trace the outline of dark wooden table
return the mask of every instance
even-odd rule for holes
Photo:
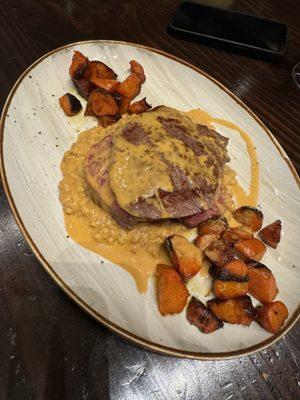
[[[1,186],[0,197],[0,399],[19,400],[110,399],[114,400],[199,399],[227,400],[232,399],[300,399],[300,349],[300,323],[280,341],[267,350],[251,356],[226,361],[206,362],[169,358],[151,353],[126,342],[95,322],[67,297],[51,280],[35,258],[16,225]],[[166,27],[179,1],[172,0],[97,0],[50,0],[8,0],[0,2],[0,106],[2,106],[13,84],[25,68],[46,52],[65,44],[86,39],[114,39],[140,43],[170,52],[200,67],[224,84],[247,104],[268,126],[287,152],[299,173],[300,167],[300,138],[299,133],[300,93],[292,81],[292,68],[300,59],[300,4],[298,0],[235,1],[234,8],[280,20],[288,25],[290,32],[289,49],[283,61],[274,64],[228,53],[170,37],[166,32]]]

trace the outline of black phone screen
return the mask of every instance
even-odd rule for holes
[[[217,41],[240,44],[273,52],[279,53],[285,50],[287,35],[287,27],[282,23],[265,19],[258,17],[220,8],[211,7],[191,2],[185,2],[180,5],[171,24],[172,28],[203,37],[212,38]]]

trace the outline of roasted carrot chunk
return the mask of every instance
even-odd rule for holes
[[[189,322],[199,328],[200,331],[207,334],[213,332],[218,329],[223,327],[223,323],[220,318],[219,318],[211,311],[200,301],[193,296],[188,305],[187,310],[187,318]]]
[[[207,248],[215,241],[218,239],[218,235],[212,234],[207,234],[203,235],[200,235],[196,237],[195,242],[196,248],[197,246],[200,251],[204,251]]]
[[[233,212],[233,215],[236,220],[245,226],[249,227],[252,231],[257,231],[262,228],[263,219],[263,215],[261,211],[256,208],[246,206],[242,206]]]
[[[225,242],[221,240],[217,240],[217,241],[212,242],[209,247],[208,247],[204,250],[204,254],[215,264],[219,267],[223,266],[225,264],[234,259],[235,256],[233,251]]]
[[[110,116],[106,115],[98,117],[98,125],[101,125],[102,127],[106,127],[115,123],[121,118],[121,116],[118,112],[115,116]]]
[[[218,267],[214,265],[212,267],[211,266],[209,271],[212,276],[216,279],[218,279],[224,281],[246,282],[249,281],[248,270],[248,266],[241,260],[236,259],[227,263],[221,267]]]
[[[249,274],[249,293],[262,303],[271,303],[274,299],[278,293],[278,290],[275,279],[270,269],[263,264],[258,262],[252,261],[247,263]]]
[[[92,91],[94,90],[94,86],[92,85],[90,81],[83,79],[76,80],[74,79],[73,81],[79,94],[80,95],[85,99],[87,99]]]
[[[87,57],[86,57],[81,53],[78,51],[74,51],[74,54],[72,58],[72,62],[69,69],[69,73],[71,78],[76,80],[82,78],[88,66],[89,66],[90,62]]]
[[[112,69],[102,62],[98,61],[91,61],[89,64],[87,69],[86,69],[83,77],[87,80],[100,79],[108,79],[113,80],[117,78],[117,75]]]
[[[68,116],[73,116],[77,114],[82,108],[80,101],[74,96],[72,94],[66,93],[66,94],[59,98],[59,102],[64,111],[64,113]]]
[[[238,227],[234,227],[225,229],[227,230],[223,233],[222,238],[222,240],[226,241],[228,243],[232,244],[238,241],[239,240],[244,240],[253,238],[253,234],[250,228],[244,227],[245,226],[242,226]]]
[[[131,71],[132,73],[137,75],[141,81],[141,83],[144,83],[146,79],[143,67],[137,61],[133,60],[130,61]]]
[[[94,86],[98,88],[103,89],[109,92],[114,92],[120,84],[121,83],[113,79],[107,79],[97,78],[93,78],[95,79],[90,79],[90,81]]]
[[[261,306],[256,306],[257,314],[257,318],[256,320],[263,328],[272,333],[278,333],[283,325],[288,316],[288,310],[284,303],[279,301],[275,301],[275,302]]]
[[[157,267],[157,278],[158,300],[158,305],[161,315],[172,314],[176,314],[181,312],[184,308],[187,302],[188,296],[188,292],[183,281],[177,271],[171,267],[166,265],[159,264]]]
[[[140,93],[141,87],[141,81],[139,77],[135,74],[131,74],[123,81],[117,89],[117,92],[123,96],[132,100],[133,99]]]
[[[207,304],[209,309],[218,316],[222,321],[234,324],[241,324],[249,326],[256,316],[256,311],[252,304],[251,298],[248,296],[242,296],[242,297],[224,300],[219,299],[215,299],[209,300]]]
[[[117,114],[118,108],[116,103],[113,97],[107,92],[101,89],[95,89],[89,96],[86,108],[85,115],[94,115],[99,117],[104,115],[113,116]]]
[[[179,235],[173,235],[165,239],[165,243],[167,248],[170,255],[171,261],[175,268],[176,268],[183,279],[186,280],[197,274],[201,268],[202,264],[202,255],[198,248],[195,246],[184,237]]]
[[[203,223],[198,226],[198,234],[201,235],[212,234],[217,235],[219,239],[221,236],[225,231],[228,227],[227,219],[223,218],[219,218],[217,219],[211,219]]]
[[[267,244],[273,248],[277,248],[278,243],[280,242],[281,234],[281,222],[280,220],[276,220],[276,221],[263,228],[259,233],[260,238]]]
[[[220,299],[227,299],[244,296],[248,293],[248,281],[242,282],[230,281],[226,281],[218,279],[217,278],[214,282],[214,286],[213,288],[215,296]]]
[[[266,246],[259,239],[253,238],[252,239],[244,240],[239,241],[234,244],[234,247],[245,259],[250,260],[260,261],[262,258],[266,250]]]
[[[151,104],[150,106],[146,101],[146,97],[141,100],[131,104],[128,110],[128,113],[131,114],[141,114],[144,112],[145,112],[151,108]]]

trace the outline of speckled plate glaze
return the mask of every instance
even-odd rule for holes
[[[87,312],[110,329],[135,343],[161,353],[178,356],[203,359],[229,358],[250,353],[266,347],[282,336],[299,318],[299,290],[300,284],[299,261],[300,209],[299,178],[285,153],[273,136],[256,116],[237,98],[213,78],[197,68],[173,56],[157,50],[133,44],[108,41],[90,41],[68,45],[53,51],[38,60],[23,73],[11,91],[3,110],[1,132],[1,170],[3,182],[12,210],[20,228],[40,262],[57,284],[77,303]],[[163,104],[183,110],[201,108],[215,117],[227,119],[237,124],[251,136],[257,149],[260,166],[260,190],[259,203],[265,215],[265,224],[280,218],[283,225],[282,240],[277,250],[268,249],[263,262],[270,266],[277,280],[280,293],[278,298],[287,304],[290,315],[289,320],[280,334],[273,336],[254,323],[248,328],[230,324],[210,335],[204,335],[186,321],[184,312],[177,316],[161,317],[157,308],[154,286],[151,279],[147,295],[140,295],[131,276],[123,269],[81,247],[66,237],[62,209],[58,196],[58,183],[61,178],[60,163],[64,153],[76,139],[78,131],[87,129],[96,123],[92,118],[66,118],[58,104],[58,98],[65,92],[75,92],[67,72],[74,49],[78,49],[92,59],[102,60],[118,72],[121,80],[127,75],[129,60],[136,59],[144,66],[147,79],[141,94],[153,105]],[[240,183],[246,188],[249,180],[249,160],[243,143],[236,132],[216,126],[220,132],[230,137],[229,151],[232,159],[231,165],[237,172]]]

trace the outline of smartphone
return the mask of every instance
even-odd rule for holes
[[[229,51],[253,57],[274,61],[279,60],[285,53],[287,49],[288,35],[288,31],[287,26],[280,22],[266,19],[255,16],[226,9],[218,8],[204,5],[194,1],[185,1],[181,3],[168,27],[169,33],[188,40],[192,40],[207,45]]]

